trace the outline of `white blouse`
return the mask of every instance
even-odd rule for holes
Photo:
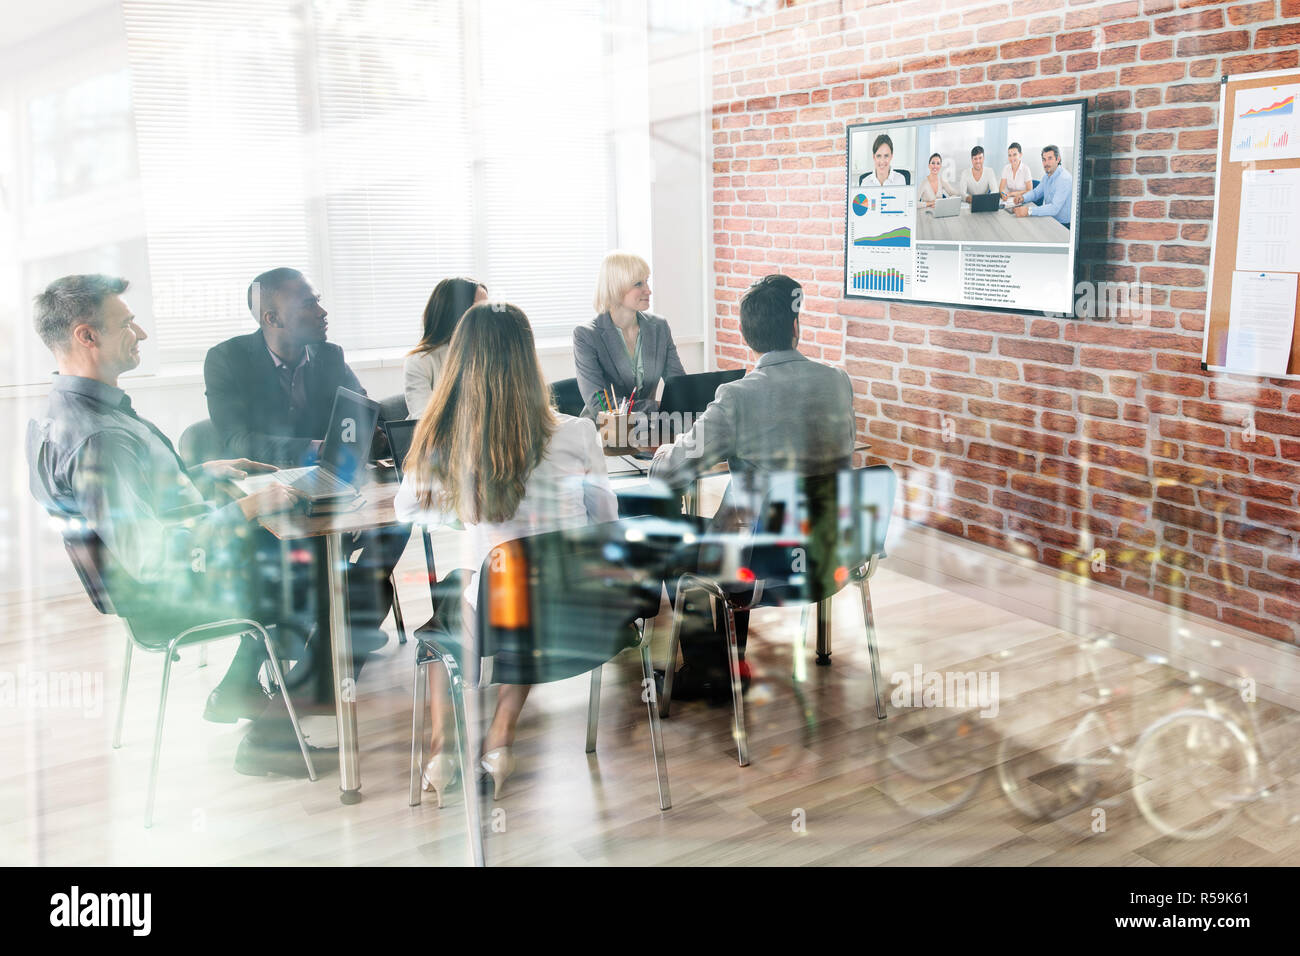
[[[542,459],[527,480],[524,496],[512,518],[500,523],[487,522],[463,526],[468,534],[463,538],[459,557],[454,566],[472,569],[474,574],[464,596],[471,606],[477,606],[479,568],[491,550],[504,542],[540,533],[614,520],[618,518],[617,501],[609,482],[603,448],[594,424],[590,420],[559,414],[559,426],[553,434]],[[443,526],[457,526],[455,513],[423,508],[417,502],[412,472],[408,471],[393,502],[396,514],[400,521],[423,524],[433,530]]]
[[[887,177],[884,182],[880,182],[874,169],[863,179],[860,180],[859,186],[899,186],[906,185],[905,181],[901,174],[891,168],[890,174]]]
[[[446,362],[449,351],[449,345],[443,345],[431,350],[406,356],[404,363],[404,388],[408,417],[418,419],[427,406],[433,390]]]
[[[1021,161],[1018,174],[1013,175],[1009,162],[1004,166],[1000,179],[1006,181],[1008,191],[1018,191],[1031,189],[1032,181],[1027,165]]]

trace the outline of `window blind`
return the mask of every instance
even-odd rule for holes
[[[331,339],[347,348],[413,346],[419,337],[421,311],[436,281],[449,275],[472,275],[529,312],[539,339],[568,336],[573,325],[588,320],[599,260],[613,243],[609,96],[603,3],[581,0],[542,4],[513,0],[123,0],[162,363],[198,361],[212,344],[255,327],[243,300],[248,282],[259,272],[282,264],[302,268],[316,281],[331,317]]]

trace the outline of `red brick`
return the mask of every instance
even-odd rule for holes
[[[1049,343],[1038,341],[1002,338],[998,343],[999,354],[1014,358],[1028,359],[1065,365],[1074,364],[1075,349],[1071,346]]]
[[[1255,35],[1255,48],[1261,48],[1273,46],[1295,46],[1300,45],[1300,24],[1289,24],[1289,25],[1259,28]]]

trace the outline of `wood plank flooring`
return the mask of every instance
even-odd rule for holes
[[[876,721],[858,595],[846,590],[834,602],[834,666],[814,667],[810,647],[800,683],[791,680],[798,609],[764,610],[753,615],[749,657],[757,676],[746,701],[752,766],[737,767],[730,709],[678,702],[663,727],[674,806],[659,812],[637,657],[629,653],[605,669],[598,753],[584,754],[586,677],[536,688],[525,709],[517,743],[519,767],[500,803],[484,804],[489,865],[1155,865],[1300,863],[1300,826],[1270,827],[1241,812],[1219,835],[1196,843],[1163,835],[1141,814],[1132,795],[1137,778],[1121,759],[1097,771],[1086,801],[1055,819],[1033,819],[1013,806],[999,785],[998,763],[1030,758],[1038,771],[1025,785],[1047,796],[1071,770],[1052,763],[1085,714],[1103,708],[1076,746],[1105,757],[1109,739],[1126,748],[1157,717],[1211,698],[1247,721],[1236,693],[1105,645],[1083,651],[1084,638],[894,572],[885,561],[872,587],[886,695],[896,674],[922,670],[998,674],[998,716],[981,719],[976,708],[889,707],[888,720]],[[214,645],[206,669],[192,650],[175,666],[154,828],[144,830],[142,816],[161,660],[137,654],[127,711],[124,748],[110,749],[124,638],[117,620],[102,619],[81,596],[1,607],[0,672],[84,670],[103,681],[97,708],[0,706],[0,863],[53,865],[462,864],[466,861],[463,791],[452,792],[445,808],[407,806],[413,648],[394,639],[367,664],[358,685],[364,802],[345,808],[337,800],[337,773],[323,774],[317,782],[239,776],[231,767],[245,724],[222,726],[200,720],[205,697],[225,671],[234,642]],[[1267,744],[1284,759],[1277,779],[1300,785],[1298,714],[1261,702],[1254,709]],[[414,541],[399,567],[406,621],[413,627],[429,615],[419,543]],[[333,718],[311,717],[307,729],[317,746],[333,744]],[[662,661],[670,622],[666,607],[654,625],[656,661]]]

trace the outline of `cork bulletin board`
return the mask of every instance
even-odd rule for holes
[[[1300,378],[1300,264],[1300,246],[1295,237],[1300,225],[1300,95],[1300,71],[1289,70],[1222,77],[1216,190],[1210,273],[1202,362],[1203,369],[1280,378]],[[1297,302],[1286,312],[1288,293]]]

